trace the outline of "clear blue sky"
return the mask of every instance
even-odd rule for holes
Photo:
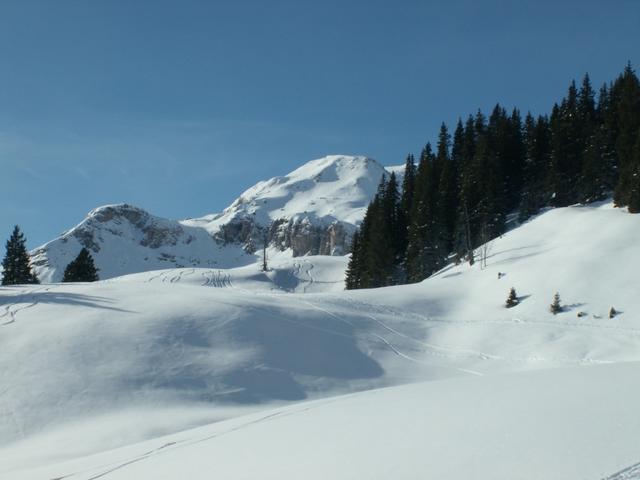
[[[596,86],[618,74],[629,59],[637,70],[640,65],[640,0],[589,1],[460,1],[297,0],[275,1],[115,0],[0,0],[0,242],[9,235],[13,224],[21,224],[32,248],[79,222],[90,209],[106,203],[128,202],[173,219],[218,212],[255,181],[286,173],[307,160],[334,153],[363,154],[394,165],[435,137],[441,120],[450,124],[478,108],[489,110],[496,102],[543,114],[563,95],[570,80],[589,72]]]

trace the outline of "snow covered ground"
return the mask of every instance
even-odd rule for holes
[[[150,477],[159,480],[180,478],[199,479],[221,478],[238,479],[387,479],[392,478],[577,480],[638,478],[613,472],[631,471],[640,459],[638,447],[640,387],[636,381],[620,381],[637,378],[639,363],[531,372],[525,374],[420,383],[303,403],[244,416],[58,465],[24,472],[11,472],[14,479],[53,478],[132,480]]]
[[[637,217],[606,204],[551,210],[489,244],[486,264],[450,266],[421,284],[343,293],[344,257],[289,257],[272,252],[272,270],[262,274],[256,264],[226,270],[189,268],[142,273],[91,284],[54,284],[0,289],[0,478],[50,479],[55,478],[270,478],[621,479],[638,478],[640,455],[640,301],[635,280],[640,264],[640,223]],[[521,304],[508,310],[503,304],[512,285],[517,290]],[[554,317],[547,308],[558,290],[565,310]],[[608,319],[612,305],[620,314]]]

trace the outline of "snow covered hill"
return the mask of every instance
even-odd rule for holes
[[[67,264],[85,247],[90,250],[100,270],[101,279],[130,273],[177,267],[205,267],[228,268],[248,265],[259,261],[254,251],[262,247],[266,235],[270,244],[279,250],[290,250],[295,257],[307,254],[341,255],[347,252],[351,237],[362,218],[382,176],[387,171],[375,161],[364,157],[334,155],[311,161],[287,175],[260,182],[246,191],[222,213],[189,220],[175,221],[154,216],[139,208],[127,204],[111,205],[95,209],[77,226],[32,252],[36,272],[43,282],[59,281]]]
[[[244,416],[54,466],[13,473],[11,478],[26,480],[52,478],[130,480],[150,479],[157,480],[222,478],[239,480],[268,479],[425,479],[454,480],[478,479],[563,480],[631,480],[639,478],[640,384],[619,379],[638,378],[639,362],[586,368],[558,369],[521,374],[422,383],[303,403]]]
[[[7,478],[131,478],[176,478],[179,467],[191,478],[217,473],[225,478],[387,478],[395,471],[395,478],[603,478],[640,462],[634,439],[640,438],[637,409],[640,350],[640,305],[635,278],[640,264],[640,218],[605,203],[550,210],[489,244],[486,266],[452,265],[420,284],[350,292],[334,289],[344,272],[344,257],[279,258],[274,249],[274,269],[262,274],[255,265],[232,268],[182,268],[135,274],[92,284],[59,284],[0,288],[0,366],[0,399],[0,477]],[[520,304],[510,310],[503,306],[511,286],[517,289]],[[561,295],[563,311],[553,316],[548,307],[556,290]],[[424,385],[378,390],[383,387],[428,380]],[[177,434],[173,432],[225,419],[230,420]],[[364,391],[370,392],[327,400],[334,395]],[[612,319],[607,315],[612,305],[619,313]],[[319,400],[317,404],[296,404],[302,400]],[[128,444],[123,450],[101,453]]]

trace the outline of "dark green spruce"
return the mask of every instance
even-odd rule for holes
[[[39,283],[37,276],[33,271],[30,264],[30,258],[26,246],[26,239],[18,226],[15,226],[12,235],[6,243],[6,253],[2,264],[3,270],[2,285],[35,284]]]
[[[83,247],[76,258],[68,264],[64,271],[63,282],[93,282],[99,280],[98,270],[95,266],[93,258],[87,249]]]

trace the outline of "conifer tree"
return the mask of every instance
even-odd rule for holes
[[[399,249],[401,255],[406,251],[408,240],[408,230],[414,195],[416,170],[414,157],[411,153],[406,160],[399,208],[398,209],[398,219]]]
[[[83,247],[80,251],[78,255],[73,261],[69,263],[65,269],[62,282],[93,282],[99,280],[98,270],[95,266],[93,258],[90,253],[89,250]]]
[[[10,238],[6,243],[6,253],[2,263],[3,271],[2,285],[31,284],[36,284],[40,282],[32,269],[30,263],[30,258],[26,246],[26,239],[16,224]]]
[[[550,311],[555,315],[563,310],[562,309],[560,297],[558,292],[556,292],[554,296],[553,301],[550,306]]]
[[[351,246],[351,256],[349,260],[346,272],[346,277],[345,281],[347,290],[362,288],[360,279],[362,272],[362,263],[363,253],[360,244],[360,240],[361,230],[357,230],[353,236]]]
[[[458,155],[454,156],[449,153],[450,137],[446,125],[443,123],[441,128],[438,147],[438,155],[441,168],[437,197],[438,201],[436,216],[436,236],[435,240],[441,251],[439,262],[443,264],[448,254],[453,250],[456,225],[456,216],[458,209],[458,202],[459,194],[458,190],[459,178]],[[456,129],[458,135],[461,133]]]
[[[617,119],[612,105],[610,91],[606,83],[600,89],[596,113],[597,125],[596,129],[600,131],[601,136],[602,168],[602,182],[601,189],[608,195],[613,191],[618,179],[618,164],[615,149],[615,142],[617,134]]]
[[[611,106],[617,125],[617,134],[615,142],[615,149],[619,170],[619,176],[614,195],[614,199],[617,206],[628,206],[634,182],[636,167],[633,155],[638,130],[640,126],[640,82],[629,62],[622,75],[615,82],[611,92],[612,100]]]
[[[545,117],[541,116],[536,120],[530,113],[526,116],[524,128],[524,143],[525,157],[523,171],[523,185],[519,215],[519,221],[523,221],[536,214],[544,205],[548,196],[544,182],[549,163],[550,139],[548,121]]]
[[[630,167],[631,174],[628,183],[629,181],[628,206],[629,213],[640,213],[640,130],[639,128],[633,152],[630,161],[631,165]]]
[[[469,210],[469,206],[473,204],[473,197],[474,187],[476,183],[472,166],[472,160],[475,155],[476,142],[475,127],[475,120],[470,114],[465,124],[463,131],[460,131],[461,122],[459,122],[454,138],[452,152],[452,156],[457,159],[459,167],[458,203],[456,227],[455,228],[455,243],[454,247],[457,260],[460,261],[466,257],[473,265],[473,240],[471,236],[471,228]]]
[[[443,253],[436,240],[436,222],[437,200],[440,173],[436,157],[432,151],[431,146],[428,142],[423,150],[416,174],[416,184],[412,211],[410,217],[409,236],[406,257],[406,267],[407,279],[411,282],[417,282],[426,278],[438,269],[441,264],[440,259]]]
[[[506,308],[511,308],[517,305],[518,305],[519,302],[515,288],[511,287],[508,297],[505,303]]]

